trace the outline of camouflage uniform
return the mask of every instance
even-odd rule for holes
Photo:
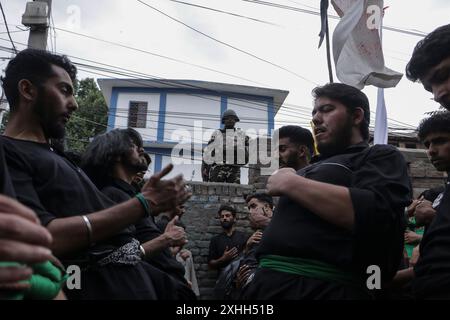
[[[223,147],[223,161],[220,163],[215,162],[211,164],[207,164],[204,160],[202,164],[202,173],[204,181],[234,183],[240,184],[240,166],[244,165],[244,163],[236,164],[237,160],[237,153],[238,141],[242,141],[245,149],[245,165],[248,161],[248,155],[249,137],[240,129],[233,129],[232,135],[233,139],[226,139],[226,129],[219,129],[213,133],[207,147],[205,149],[205,153],[210,152],[213,157],[214,155],[214,151],[211,152],[212,144],[218,138],[219,134],[224,142]],[[234,150],[234,164],[226,163],[226,150]]]

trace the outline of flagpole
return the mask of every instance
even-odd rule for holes
[[[331,61],[330,42],[329,35],[329,31],[328,16],[326,16],[326,43],[327,61],[329,78],[329,82],[331,83],[335,82],[333,80],[333,74]]]

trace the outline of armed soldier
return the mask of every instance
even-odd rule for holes
[[[240,183],[240,167],[248,162],[249,154],[249,137],[240,129],[235,127],[236,122],[241,121],[234,110],[228,109],[223,114],[221,120],[225,128],[214,131],[208,144],[205,149],[202,166],[202,175],[204,181],[217,182]],[[222,155],[215,153],[219,150],[223,150]]]

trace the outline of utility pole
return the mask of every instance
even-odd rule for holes
[[[28,2],[26,6],[26,10],[22,18],[22,24],[26,26],[30,27],[30,30],[28,42],[28,48],[32,48],[37,49],[46,50],[47,46],[48,31],[51,12],[52,0],[40,0],[36,1]]]

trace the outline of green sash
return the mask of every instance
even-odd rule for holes
[[[315,260],[275,255],[265,255],[260,258],[259,267],[266,268],[287,273],[299,275],[309,278],[318,279],[353,286],[361,287],[364,283],[361,279],[349,272],[343,271],[329,264]]]

